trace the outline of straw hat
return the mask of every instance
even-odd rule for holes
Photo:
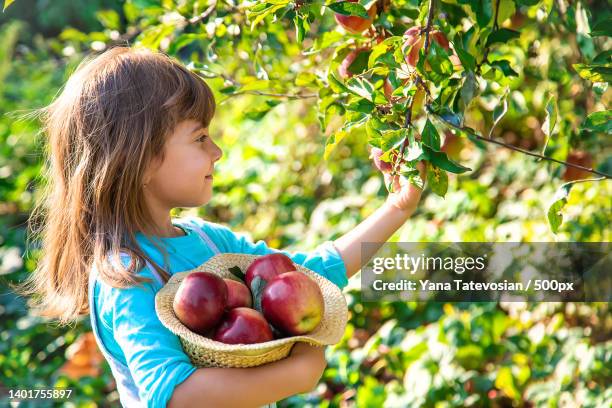
[[[157,315],[164,326],[179,337],[185,351],[189,356],[193,364],[199,367],[251,367],[279,360],[288,355],[294,343],[301,341],[316,345],[329,345],[337,343],[343,336],[348,316],[348,311],[346,301],[340,289],[327,279],[305,267],[295,264],[296,270],[309,276],[318,284],[323,295],[325,307],[324,315],[319,325],[311,332],[305,335],[288,337],[261,343],[245,345],[235,345],[218,342],[191,331],[179,321],[173,310],[173,299],[181,281],[190,273],[200,271],[210,272],[224,278],[237,278],[227,269],[237,265],[243,272],[259,256],[235,253],[222,253],[214,256],[194,270],[178,273],[172,276],[164,287],[156,294],[155,303]]]

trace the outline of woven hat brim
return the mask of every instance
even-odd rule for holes
[[[323,295],[325,307],[323,318],[318,326],[308,334],[277,339],[262,343],[232,345],[218,342],[189,330],[176,316],[172,306],[175,294],[182,280],[190,273],[201,271],[209,272],[224,278],[235,278],[228,268],[237,266],[244,272],[259,255],[232,253],[222,253],[214,256],[206,262],[192,270],[175,274],[156,295],[155,302],[156,312],[162,324],[179,337],[184,348],[194,364],[201,366],[236,367],[251,367],[280,359],[287,356],[294,342],[302,341],[315,345],[331,345],[340,341],[343,335],[348,317],[348,310],[345,298],[340,289],[330,281],[319,274],[296,263],[296,270],[307,275],[317,283]]]

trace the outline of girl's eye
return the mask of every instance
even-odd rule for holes
[[[204,141],[205,139],[205,138],[209,137],[206,135],[202,135],[196,140],[199,141]]]

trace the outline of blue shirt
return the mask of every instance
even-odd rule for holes
[[[153,282],[138,286],[121,289],[112,287],[97,279],[94,286],[94,296],[101,339],[112,356],[127,365],[137,386],[140,399],[150,407],[166,406],[175,388],[196,370],[183,350],[178,337],[162,325],[155,312],[155,295],[161,286],[147,267],[138,271],[138,275],[150,278]],[[326,241],[311,252],[288,252],[269,248],[264,241],[252,242],[245,234],[236,234],[227,227],[195,217],[189,218],[208,235],[221,252],[263,255],[275,252],[285,253],[296,263],[304,266],[322,275],[342,289],[347,283],[346,268],[343,260],[331,241]],[[135,236],[143,249],[158,265],[165,266],[162,254],[154,246],[152,240],[165,247],[169,255],[166,269],[172,274],[193,269],[208,260],[215,253],[209,247],[184,219],[174,219],[173,224],[183,228],[187,235],[170,238],[148,237],[139,233]],[[126,268],[129,263],[128,258],[121,258]]]

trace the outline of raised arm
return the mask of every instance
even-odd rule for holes
[[[353,276],[406,221],[414,212],[421,196],[422,190],[409,183],[404,179],[395,178],[395,192],[390,194],[384,204],[371,215],[350,231],[334,241],[334,245],[343,259],[346,266],[347,278]],[[425,166],[420,162],[418,166],[422,180],[425,180]],[[377,244],[369,246],[362,255],[362,242],[375,243]],[[390,175],[385,172],[385,183],[390,182]]]
[[[299,393],[307,392],[315,387],[319,380],[326,365],[323,347],[310,346],[303,343],[297,343],[293,348],[289,357],[282,360],[257,367],[249,368],[199,368],[183,382],[176,387],[168,404],[170,408],[181,407],[201,407],[208,406],[222,408],[245,407],[243,408],[257,407],[277,401]]]

